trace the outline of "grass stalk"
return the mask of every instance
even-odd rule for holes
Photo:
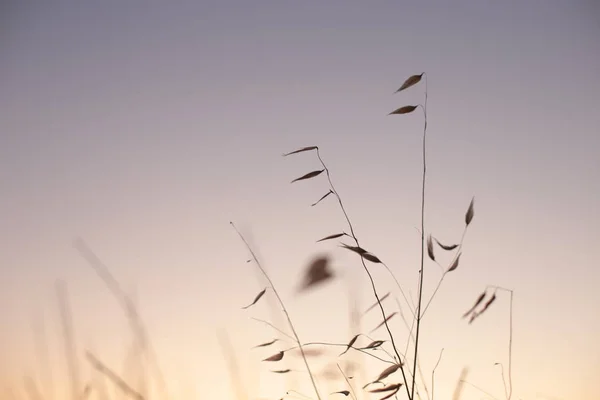
[[[508,385],[504,382],[505,391],[507,400],[511,400],[513,391],[512,374],[512,356],[513,334],[513,305],[514,291],[510,289],[504,287],[493,285],[489,285],[486,287],[498,290],[508,292],[510,296],[509,325],[508,355]]]
[[[423,164],[421,195],[421,246],[420,269],[419,271],[420,275],[418,290],[418,298],[416,314],[416,326],[414,354],[413,371],[416,371],[418,355],[420,333],[421,321],[422,317],[421,312],[423,288],[424,274],[425,242],[425,201],[426,179],[427,170],[426,153],[427,125],[427,99],[428,95],[427,82],[427,77],[425,73],[425,101],[423,106],[421,107],[424,115],[424,126],[422,140],[422,156]],[[416,374],[413,373],[412,385],[409,399],[414,399],[414,393],[416,378]]]
[[[247,249],[250,253],[254,261],[268,282],[284,313],[290,328],[299,347],[305,366],[310,377],[311,382],[318,400],[322,400],[312,372],[309,365],[301,342],[296,330],[283,301],[275,287],[271,279],[256,256],[252,248],[238,229],[233,222],[229,222],[245,245]]]

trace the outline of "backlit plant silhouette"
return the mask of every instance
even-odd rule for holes
[[[284,158],[308,152],[315,155],[321,166],[295,179],[290,183],[326,177],[330,189],[311,206],[315,206],[331,197],[337,202],[345,220],[346,228],[317,240],[317,242],[340,240],[339,246],[356,254],[370,283],[375,302],[367,311],[377,308],[381,315],[381,323],[372,331],[384,326],[387,334],[385,340],[370,340],[370,344],[360,347],[356,345],[359,338],[367,335],[360,333],[350,339],[340,357],[351,349],[364,353],[390,365],[382,370],[376,379],[367,383],[360,390],[381,394],[380,400],[398,396],[403,390],[409,400],[422,398],[418,390],[418,380],[430,399],[434,397],[434,381],[435,367],[432,372],[431,395],[418,362],[422,320],[446,276],[459,267],[465,235],[475,215],[475,203],[473,198],[467,208],[464,219],[465,224],[461,239],[456,243],[443,243],[426,230],[426,201],[425,200],[427,176],[427,75],[423,73],[409,76],[395,93],[402,92],[424,81],[425,87],[423,104],[401,106],[387,115],[406,116],[421,108],[423,116],[422,149],[421,222],[420,236],[421,240],[419,278],[416,307],[412,306],[402,287],[387,264],[361,244],[339,193],[333,183],[331,172],[322,157],[319,146],[308,146],[283,154]],[[286,316],[289,326],[293,333],[294,347],[280,351],[262,361],[269,362],[280,362],[287,351],[299,349],[312,384],[316,398],[322,399],[306,356],[306,347],[314,344],[336,346],[343,345],[332,343],[301,343],[284,304],[267,274],[241,233],[235,229],[252,255],[252,259],[267,279],[270,286],[261,291],[247,308],[259,301],[268,289],[272,291]],[[511,297],[511,310],[508,385],[502,372],[506,398],[510,400],[512,395],[511,363],[512,337],[512,290],[490,286],[477,299],[475,303],[463,316],[471,323],[494,303],[497,291],[508,291]],[[399,312],[386,313],[381,301],[389,297],[390,293],[381,296],[368,264],[380,264],[388,271],[404,301],[404,306],[398,304]],[[328,258],[320,256],[307,267],[302,288],[307,288],[334,278],[334,274],[328,270]],[[424,299],[423,286],[426,273],[426,257],[444,271],[429,299]],[[399,313],[403,317],[409,338],[404,355],[399,351],[397,340],[388,322]],[[344,378],[347,387],[334,393],[354,398],[358,397],[345,372],[338,366],[339,371]],[[452,260],[445,268],[436,261],[436,248],[452,254]],[[389,341],[392,351],[387,353],[387,360],[372,354],[372,350],[383,350],[384,341]],[[409,327],[402,309],[408,309],[413,321]],[[456,387],[455,398],[459,397],[463,382],[464,376]],[[269,347],[279,340],[271,340],[256,347]],[[413,350],[412,359],[408,358],[407,351],[411,342]],[[277,373],[290,373],[291,369],[279,369]],[[399,376],[394,381],[387,382],[392,375]],[[344,243],[349,240],[352,244]]]

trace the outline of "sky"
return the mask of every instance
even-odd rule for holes
[[[139,308],[156,356],[150,365],[160,365],[170,398],[236,398],[227,354],[234,353],[247,398],[280,398],[290,387],[314,398],[308,376],[297,354],[271,364],[260,361],[291,344],[251,349],[280,335],[262,319],[290,333],[271,290],[255,306],[242,310],[266,284],[229,221],[233,221],[256,252],[282,298],[302,342],[347,343],[353,334],[348,311],[353,303],[362,312],[375,300],[358,256],[339,247],[340,239],[316,243],[317,239],[349,229],[332,195],[313,208],[309,206],[330,190],[325,175],[290,184],[293,179],[321,167],[314,151],[283,158],[281,154],[307,146],[318,146],[362,246],[384,260],[410,298],[416,298],[419,263],[423,112],[387,116],[400,105],[423,104],[427,87],[427,174],[425,231],[446,243],[460,242],[468,203],[475,197],[475,216],[465,235],[459,268],[446,276],[421,326],[419,361],[430,391],[431,373],[443,348],[442,358],[435,372],[435,395],[449,399],[463,368],[469,368],[461,400],[488,398],[476,386],[499,399],[505,398],[500,363],[507,372],[510,325],[510,295],[500,290],[496,302],[472,324],[461,317],[488,284],[513,289],[512,367],[513,399],[597,399],[600,368],[600,305],[597,243],[600,238],[600,134],[600,6],[593,0],[557,1],[384,1],[177,1],[25,2],[6,0],[0,3],[0,264],[0,389],[5,397],[25,398],[24,377],[32,379],[46,398],[68,396],[70,388],[56,282],[65,282],[72,319],[80,388],[92,381],[94,397],[105,387],[84,356],[87,350],[128,381],[136,383],[131,330],[118,302],[73,244],[80,237],[110,270]],[[297,293],[305,267],[318,255],[328,255],[336,278],[310,291]],[[383,265],[368,263],[380,294],[390,291],[407,307]],[[441,276],[439,265],[426,261],[424,299],[430,298]],[[328,346],[324,357],[308,359],[315,373],[334,365],[341,348]],[[403,352],[409,333],[398,315],[389,324]],[[387,365],[364,355],[365,379],[373,379]],[[322,395],[347,388],[339,376],[333,381],[317,378]],[[427,78],[408,90],[393,94],[407,77],[425,72]],[[372,311],[361,319],[363,333],[369,333],[382,319]],[[436,257],[444,268],[453,258],[436,247]],[[392,297],[384,304],[389,314],[399,309]],[[285,376],[268,372],[279,367],[294,370]],[[388,340],[381,328],[368,336]],[[355,352],[337,361],[357,360]],[[232,349],[223,346],[225,332]]]

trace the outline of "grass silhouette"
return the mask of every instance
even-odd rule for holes
[[[361,245],[343,201],[332,181],[332,175],[322,156],[318,146],[308,146],[283,154],[284,157],[306,153],[315,153],[321,165],[320,169],[311,171],[291,181],[293,183],[310,179],[317,179],[325,174],[330,190],[310,206],[316,206],[328,198],[333,197],[337,202],[346,222],[347,230],[325,236],[316,242],[322,242],[337,239],[350,238],[355,244],[340,243],[341,247],[355,253],[358,257],[370,283],[375,303],[369,310],[378,308],[381,314],[381,322],[371,333],[384,325],[393,354],[387,353],[391,360],[385,360],[392,364],[383,370],[375,380],[367,383],[362,389],[372,393],[382,394],[381,400],[397,396],[400,391],[404,390],[409,400],[423,399],[418,389],[419,382],[429,400],[433,400],[435,369],[441,360],[442,352],[432,372],[431,393],[429,390],[418,361],[422,320],[444,280],[445,276],[458,268],[466,232],[475,215],[474,198],[470,201],[465,214],[465,225],[459,244],[444,244],[430,234],[426,237],[426,203],[425,199],[427,178],[427,75],[423,73],[408,77],[395,93],[404,91],[424,81],[425,85],[423,104],[402,106],[388,114],[401,116],[413,113],[420,108],[423,112],[421,210],[421,250],[416,307],[412,305],[392,271],[381,259]],[[513,294],[511,290],[490,285],[463,317],[470,316],[469,324],[485,312],[496,299],[496,292],[505,291],[510,293],[511,320],[510,325],[508,384],[502,372],[506,400],[510,400],[512,396],[512,302]],[[367,263],[382,264],[392,277],[400,294],[405,301],[405,305],[398,304],[399,311],[387,314],[381,302],[390,295],[381,296]],[[402,315],[413,345],[412,361],[408,356],[409,340],[403,356],[398,349],[397,340],[388,323],[390,319],[398,314]],[[423,298],[426,252],[430,261],[436,263],[444,272],[430,298],[425,302]],[[355,347],[356,342],[361,334],[357,334],[349,341],[343,354],[351,349],[363,352],[380,348],[385,343],[381,340],[374,340],[365,347]],[[434,242],[443,252],[453,252],[453,261],[445,268],[436,261]],[[332,274],[321,274],[319,279],[315,279],[314,263],[323,259],[315,259],[307,269],[308,281],[317,284],[326,279],[335,279]],[[347,378],[340,369],[348,387],[335,393],[358,398]],[[303,351],[303,359],[317,398],[322,399]],[[459,398],[468,371],[464,370],[458,383],[453,398]],[[283,359],[285,350],[263,361],[277,362]],[[412,317],[412,325],[408,327],[402,309],[407,309]],[[390,383],[386,380],[398,370],[402,378]],[[493,293],[482,308],[478,309],[490,288]],[[246,240],[242,237],[259,268],[264,272]],[[295,332],[291,320],[281,300],[278,296],[291,328]],[[303,345],[295,334],[296,346],[302,350]],[[384,385],[373,389],[367,388],[376,384]],[[267,342],[260,346],[270,345],[276,342]]]
[[[466,208],[462,236],[456,243],[443,243],[428,231],[426,220],[427,156],[427,74],[421,73],[408,77],[394,94],[424,85],[424,104],[402,106],[388,115],[409,118],[420,108],[423,114],[422,151],[421,209],[419,276],[416,305],[406,296],[407,291],[396,278],[391,267],[368,249],[359,238],[342,198],[333,182],[333,175],[318,146],[308,146],[283,154],[284,157],[315,156],[321,167],[292,180],[292,184],[315,179],[326,179],[329,190],[311,206],[315,207],[325,201],[335,200],[343,217],[345,227],[317,239],[317,243],[333,243],[356,256],[370,285],[373,298],[370,306],[361,313],[355,308],[350,310],[350,319],[354,327],[358,329],[362,316],[377,311],[380,316],[380,323],[369,331],[356,333],[344,343],[320,342],[302,342],[274,282],[248,242],[232,221],[230,224],[250,254],[249,262],[259,271],[259,281],[266,280],[267,286],[241,307],[249,313],[256,303],[270,301],[272,322],[255,318],[256,322],[269,325],[279,337],[266,339],[254,348],[269,349],[291,341],[290,347],[274,351],[261,361],[275,366],[271,373],[288,376],[298,371],[285,365],[288,353],[299,354],[303,360],[304,370],[310,378],[313,393],[309,395],[298,392],[296,387],[289,387],[279,398],[310,398],[320,400],[334,396],[351,398],[355,400],[370,398],[384,399],[397,398],[434,400],[438,394],[435,390],[435,372],[442,360],[444,349],[439,349],[439,356],[428,380],[418,360],[421,349],[422,321],[446,277],[459,268],[465,235],[475,216],[474,197]],[[154,398],[165,400],[172,399],[150,339],[136,306],[109,270],[88,247],[80,238],[74,246],[106,286],[127,317],[134,339],[135,355],[143,359],[149,376],[137,383],[129,382],[89,349],[83,353],[88,364],[119,390],[123,397],[139,400]],[[91,398],[114,399],[96,381],[81,383],[78,351],[74,344],[74,330],[65,283],[58,283],[57,287],[70,386],[70,397],[74,400]],[[473,305],[461,316],[472,324],[496,301],[501,292],[510,294],[510,313],[507,376],[502,364],[496,363],[501,369],[505,400],[511,400],[513,394],[512,375],[512,320],[513,290],[489,285],[475,300]],[[317,384],[316,373],[311,369],[309,357],[324,357],[322,347],[336,349],[337,355],[329,374],[342,377],[334,391],[327,392]],[[297,288],[300,292],[336,279],[336,275],[330,267],[330,258],[322,255],[314,258],[306,267],[303,280]],[[236,358],[226,332],[219,332],[219,339],[227,364],[236,397],[241,400],[251,398],[242,386]],[[53,399],[53,385],[50,371],[42,391],[30,376],[24,376],[25,389],[31,399]],[[382,295],[371,271],[373,265],[382,265],[394,282],[397,293],[389,292]],[[367,373],[365,364],[345,364],[339,359],[351,351],[382,363],[380,370]],[[423,290],[428,264],[436,264],[443,272],[430,297],[425,299]],[[465,384],[490,396],[486,391],[465,380],[469,371],[464,368],[458,381],[452,399],[459,399]],[[408,339],[405,345],[401,346],[397,332],[393,332],[389,323],[392,318],[402,318]],[[44,355],[43,332],[38,330],[39,360],[43,367],[48,370]],[[397,311],[387,312],[382,303],[392,297],[396,299]],[[452,261],[447,265],[440,265],[437,252],[452,254]],[[280,309],[292,334],[287,334],[281,327],[282,321],[277,314]],[[157,388],[156,395],[151,395],[150,383]],[[385,336],[371,336],[383,331]],[[449,394],[442,394],[440,398],[449,398]],[[366,380],[367,375],[376,377]]]

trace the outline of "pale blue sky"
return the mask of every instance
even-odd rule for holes
[[[126,323],[108,292],[71,246],[75,237],[82,236],[138,298],[174,394],[187,382],[196,382],[199,397],[230,397],[228,377],[214,334],[221,325],[229,328],[247,379],[256,396],[278,395],[267,371],[259,383],[252,382],[261,358],[247,349],[273,335],[266,327],[254,324],[238,309],[261,290],[242,244],[228,224],[233,219],[253,240],[298,322],[304,340],[347,341],[347,290],[342,280],[300,299],[292,296],[303,266],[315,253],[330,253],[339,272],[357,281],[362,308],[373,300],[357,260],[330,243],[315,245],[313,240],[346,228],[333,200],[312,209],[308,206],[328,190],[324,178],[289,185],[290,180],[320,166],[310,153],[283,160],[281,154],[302,146],[319,145],[363,244],[385,260],[411,292],[416,290],[419,237],[421,115],[386,117],[394,108],[423,101],[423,84],[401,94],[392,94],[409,75],[427,71],[429,94],[428,232],[452,242],[459,239],[467,203],[476,196],[476,217],[467,237],[460,267],[444,284],[424,326],[423,369],[431,372],[441,347],[447,349],[437,374],[439,393],[450,393],[463,365],[471,366],[470,380],[502,397],[501,381],[493,362],[506,362],[508,299],[503,297],[478,324],[468,326],[458,318],[488,283],[515,289],[514,374],[516,398],[535,399],[538,392],[565,398],[595,398],[595,377],[600,373],[598,273],[600,137],[600,7],[593,1],[372,1],[256,1],[122,2],[3,2],[0,9],[0,234],[0,308],[6,328],[0,334],[0,374],[8,386],[19,385],[25,371],[36,371],[31,324],[35,315],[44,312],[58,387],[64,370],[53,282],[58,278],[68,281],[80,351],[91,345],[111,363],[119,365],[125,356],[129,339]],[[385,272],[373,267],[383,291],[390,287]],[[432,264],[427,289],[431,291],[440,273]],[[259,304],[251,315],[269,319],[267,306]],[[481,398],[475,390],[465,389],[464,400]],[[403,342],[406,334],[400,321],[394,326]]]

